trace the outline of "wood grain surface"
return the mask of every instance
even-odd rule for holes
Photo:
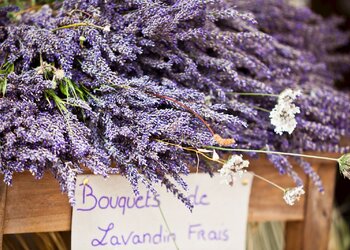
[[[1,182],[0,185],[0,249],[2,249],[3,238],[4,230],[4,222],[6,202],[7,188],[6,184],[3,182]]]

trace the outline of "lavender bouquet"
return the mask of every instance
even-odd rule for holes
[[[335,53],[337,48],[348,42],[348,35],[337,29],[337,21],[324,20],[306,9],[294,9],[281,1],[151,1],[75,0],[19,11],[13,6],[2,7],[0,12],[0,171],[9,186],[15,172],[29,171],[39,180],[47,170],[53,174],[73,205],[76,175],[88,168],[95,174],[106,176],[116,173],[124,175],[129,180],[137,196],[140,182],[155,193],[154,183],[161,183],[191,209],[192,204],[178,187],[177,183],[186,191],[187,187],[180,174],[189,174],[189,165],[211,174],[218,170],[228,184],[233,184],[234,179],[250,165],[239,154],[224,158],[227,151],[245,152],[252,157],[265,152],[280,174],[288,174],[296,182],[296,188],[283,189],[285,202],[292,205],[303,192],[302,181],[295,172],[287,157],[292,156],[319,188],[323,192],[321,180],[304,157],[316,157],[303,154],[304,150],[346,153],[350,149],[338,146],[341,137],[350,135],[350,102],[348,93],[340,93],[332,85],[349,66],[349,56]],[[318,157],[339,162],[344,175],[349,176],[349,154],[338,159]],[[319,29],[327,31],[327,35],[312,36]],[[321,43],[321,49],[315,49],[312,43]]]

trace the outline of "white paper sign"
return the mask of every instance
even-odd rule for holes
[[[76,192],[77,203],[73,210],[72,233],[72,250],[79,250],[98,249],[105,250],[113,249],[138,250],[169,250],[173,249],[188,250],[245,250],[245,244],[249,197],[252,180],[252,175],[248,173],[232,187],[219,183],[223,180],[217,174],[212,178],[206,174],[191,174],[185,178],[190,188],[188,194],[195,205],[192,213],[178,200],[170,193],[166,192],[164,187],[159,187],[157,196],[140,186],[141,196],[135,197],[127,180],[120,176],[112,176],[106,180],[99,176],[87,175],[78,176]]]

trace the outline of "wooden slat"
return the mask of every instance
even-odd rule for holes
[[[285,250],[301,250],[303,246],[303,238],[304,222],[302,221],[288,221],[287,223],[286,221],[285,241]]]
[[[57,182],[52,176],[48,174],[41,180],[35,180],[29,173],[22,173],[14,176],[13,185],[8,191],[5,221],[5,234],[14,233],[39,232],[59,231],[70,230],[71,210],[66,194],[61,193]]]
[[[2,249],[3,242],[4,224],[5,213],[6,201],[7,187],[5,183],[1,181],[0,184],[0,250]]]
[[[319,250],[328,250],[328,245],[330,229],[334,195],[335,183],[335,175],[336,167],[332,167],[323,163],[321,163],[317,171],[322,180],[325,187],[325,193],[321,195],[318,191],[316,187],[310,184],[308,188],[307,198],[306,205],[304,226],[303,235],[303,248],[301,249],[308,250],[316,249]],[[337,164],[332,164],[334,166]]]
[[[28,173],[15,174],[13,186],[8,189],[4,231],[5,234],[15,233],[36,232],[63,231],[70,230],[71,214],[71,208],[65,194],[61,194],[58,184],[50,174],[46,174],[42,180],[36,180]],[[254,178],[249,208],[249,221],[268,221],[303,220],[304,216],[304,206],[305,202],[304,198],[294,206],[289,206],[285,204],[282,198],[283,195],[281,191],[258,179]],[[271,164],[264,159],[251,160],[251,170],[284,187],[293,187],[294,185],[289,176],[281,176]],[[297,171],[304,180],[307,178],[297,166]],[[323,202],[329,202],[328,199]]]
[[[293,221],[286,221],[285,234],[285,250],[294,250],[298,249],[298,250],[303,248],[305,222],[304,218],[303,220]],[[306,190],[307,195],[308,194],[308,190],[307,190],[310,184],[310,179],[306,179],[308,180],[304,182],[304,186]],[[304,200],[304,216],[306,212],[306,203]],[[313,168],[314,168],[316,172],[318,168],[318,165],[314,164]]]

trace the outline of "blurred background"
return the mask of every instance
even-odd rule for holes
[[[332,239],[335,244],[337,240],[338,245],[333,245],[333,249],[350,249],[350,234],[349,230],[350,220],[350,193],[347,191],[350,190],[350,182],[347,181],[338,173],[336,185],[335,198],[335,209],[333,218]],[[342,28],[346,30],[350,31],[350,0],[312,0],[307,2],[315,12],[322,15],[322,16],[327,17],[335,14],[344,17],[345,22]],[[346,90],[350,90],[350,73],[349,71],[342,82],[338,82],[337,86],[342,89]],[[350,43],[344,50],[348,52],[350,51]],[[349,144],[349,139],[345,143]]]

